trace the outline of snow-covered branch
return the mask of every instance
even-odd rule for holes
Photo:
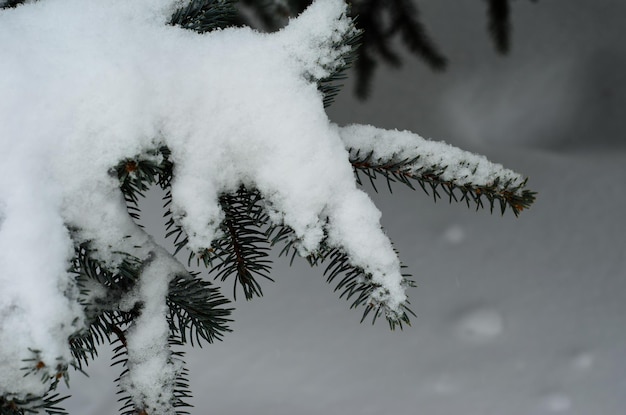
[[[0,396],[18,400],[46,394],[48,387],[36,376],[23,377],[22,361],[38,350],[34,373],[45,368],[67,367],[73,359],[69,338],[78,338],[100,320],[106,337],[112,332],[127,350],[128,373],[119,382],[137,409],[150,408],[152,414],[172,412],[172,384],[180,372],[168,348],[169,335],[183,338],[194,330],[200,340],[214,337],[212,330],[187,326],[211,321],[212,294],[196,296],[203,309],[197,311],[191,302],[177,304],[171,294],[185,269],[134,222],[128,210],[154,174],[169,176],[159,184],[170,188],[170,221],[193,253],[208,252],[225,233],[241,248],[240,238],[251,235],[229,229],[234,214],[223,207],[225,196],[245,188],[262,198],[269,228],[286,228],[299,255],[312,258],[325,256],[341,267],[331,270],[329,278],[348,268],[349,287],[369,310],[384,311],[389,319],[406,321],[407,284],[394,249],[380,226],[380,212],[355,182],[352,167],[363,153],[369,161],[411,159],[410,173],[424,176],[424,170],[443,183],[516,193],[524,184],[519,176],[448,147],[416,141],[409,133],[393,133],[362,126],[339,128],[328,120],[318,84],[344,68],[357,33],[343,0],[316,0],[305,12],[276,34],[262,34],[246,28],[230,28],[201,34],[169,23],[180,0],[60,0],[35,2],[0,11],[0,243],[0,367]],[[86,246],[98,270],[92,273],[101,290],[115,290],[116,279],[100,281],[98,276],[124,274],[125,259],[132,257],[139,264],[129,286],[132,292],[110,305],[110,313],[127,313],[129,328],[86,315],[85,285],[80,285],[74,256]],[[226,260],[245,262],[243,255],[225,256]],[[221,329],[225,314],[215,314],[216,325]],[[75,344],[93,344],[89,333]],[[205,285],[193,283],[185,287],[200,291]]]
[[[344,127],[338,127],[339,133],[349,152],[351,162],[357,173],[362,172],[372,180],[379,174],[386,178],[389,186],[394,182],[400,182],[413,188],[412,181],[417,182],[427,193],[431,191],[436,200],[439,196],[438,189],[443,190],[451,200],[459,200],[455,191],[460,192],[460,201],[473,202],[479,207],[483,206],[482,198],[486,198],[492,211],[495,203],[499,201],[502,212],[508,207],[517,215],[532,204],[535,198],[535,193],[524,188],[528,180],[519,174],[500,165],[489,161],[486,157],[462,150],[445,143],[427,140],[414,133],[407,131],[387,130],[365,125],[351,125]]]

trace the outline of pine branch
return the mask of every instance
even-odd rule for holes
[[[369,96],[371,83],[373,77],[378,64],[376,59],[369,54],[370,53],[362,48],[359,56],[354,65],[357,75],[355,83],[355,95],[361,99],[365,99]]]
[[[242,187],[234,194],[227,194],[220,197],[220,205],[225,214],[225,218],[220,227],[224,235],[215,240],[210,248],[201,253],[197,259],[203,262],[206,267],[210,267],[210,274],[215,274],[214,278],[224,281],[234,275],[233,295],[236,300],[237,285],[240,284],[245,296],[248,301],[255,296],[262,296],[262,289],[257,279],[262,278],[273,281],[270,275],[272,261],[269,258],[270,244],[263,229],[269,220],[261,205],[262,199],[259,193]]]
[[[331,75],[318,81],[318,88],[324,95],[323,103],[325,108],[329,107],[333,103],[335,98],[338,94],[343,86],[340,82],[347,78],[346,72],[358,58],[358,49],[361,43],[363,31],[358,30],[354,31],[350,30],[346,38],[342,39],[341,46],[349,46],[348,50],[340,56],[341,64],[333,70]]]
[[[141,315],[142,303],[138,303],[129,311],[119,310],[120,303],[126,295],[134,289],[144,266],[139,260],[130,256],[117,267],[114,274],[91,257],[87,245],[82,245],[76,249],[76,254],[71,271],[75,274],[81,293],[81,304],[85,307],[87,319],[92,322],[86,331],[80,333],[70,339],[70,346],[78,368],[80,369],[97,354],[97,346],[109,340],[114,346],[113,365],[121,366],[123,370],[117,380],[122,407],[121,412],[126,415],[141,413],[141,408],[136,407],[139,403],[124,389],[122,381],[129,373],[128,356],[127,330]],[[170,333],[170,344],[183,344],[188,338],[192,345],[196,343],[201,344],[201,339],[211,342],[220,338],[223,333],[229,330],[227,326],[231,310],[222,307],[229,302],[209,283],[187,274],[175,276],[169,283],[169,289],[165,300],[169,311],[167,317]],[[190,395],[186,378],[186,370],[180,369],[173,380],[171,401],[164,404],[175,409],[177,414],[186,414],[185,408],[189,406],[184,399]],[[172,364],[183,367],[182,362],[174,362],[183,354],[171,351]]]
[[[488,0],[488,30],[492,37],[496,48],[500,53],[505,54],[510,50],[511,27],[510,16],[510,7],[509,0]]]
[[[69,364],[61,358],[57,358],[57,364],[52,367],[48,367],[43,361],[40,350],[29,349],[32,354],[32,357],[27,359],[23,359],[25,366],[20,369],[24,372],[24,377],[29,376],[39,376],[42,384],[49,384],[48,391],[55,391],[62,378],[68,387],[69,385],[69,374],[68,372]]]
[[[359,54],[354,65],[356,76],[355,94],[360,98],[365,99],[369,92],[369,88],[379,60],[396,67],[402,64],[401,54],[392,45],[395,36],[399,35],[404,48],[414,55],[420,57],[428,66],[437,71],[444,70],[447,66],[447,59],[432,39],[421,19],[418,4],[415,0],[352,0],[351,5],[351,17],[355,18],[358,29],[364,31]],[[299,15],[313,0],[289,0],[278,2],[268,2],[256,0],[241,0],[247,10],[260,19],[265,30],[274,31],[284,26],[288,18]],[[487,0],[488,29],[497,51],[504,54],[510,50],[511,40],[510,0]],[[235,20],[241,24],[256,26],[241,10]]]
[[[277,30],[285,25],[290,17],[292,17],[304,10],[304,7],[295,7],[288,2],[278,1],[240,0],[239,0],[239,12],[237,18],[237,22],[242,25],[253,27],[259,26],[255,20],[260,20],[261,27],[257,28],[267,31],[273,31]]]
[[[69,387],[69,374],[68,370],[70,366],[83,373],[83,369],[97,354],[97,346],[110,339],[111,334],[119,327],[130,322],[133,317],[132,313],[111,310],[119,301],[121,295],[131,289],[134,283],[137,264],[130,256],[119,266],[119,273],[112,274],[89,256],[87,244],[76,247],[74,260],[69,271],[74,274],[80,293],[79,301],[84,308],[89,328],[71,336],[68,341],[73,360],[69,363],[59,360],[55,367],[47,367],[37,350],[31,350],[33,357],[24,360],[25,365],[22,369],[26,376],[39,376],[42,383],[48,385],[48,393],[42,397],[29,396],[20,399],[6,396],[0,399],[0,414],[16,414],[35,413],[40,410],[50,414],[66,414],[65,410],[57,405],[68,396],[62,397],[58,394],[52,394],[62,379]],[[107,289],[107,295],[102,297],[94,297],[92,291],[97,285]]]
[[[177,339],[170,338],[169,343],[172,350],[171,355],[172,360],[178,361],[182,369],[178,371],[173,390],[173,400],[172,407],[175,408],[177,415],[184,415],[190,413],[182,409],[194,407],[186,401],[192,398],[190,383],[188,377],[189,373],[184,360],[185,351],[174,349],[176,348],[184,346],[184,341],[182,342]]]
[[[274,224],[266,229],[266,236],[272,247],[282,242],[283,247],[279,253],[278,257],[287,256],[291,253],[290,265],[292,265],[295,258],[298,253],[297,245],[298,241],[293,230],[285,225]],[[312,266],[314,265],[311,261],[313,257],[307,259]]]
[[[26,0],[5,0],[4,3],[0,4],[0,9],[14,8],[20,5],[25,3]]]
[[[243,187],[234,194],[225,194],[220,197],[220,205],[225,214],[225,218],[220,227],[223,233],[221,237],[215,240],[210,247],[198,253],[190,252],[188,262],[195,258],[197,263],[209,268],[209,274],[214,274],[214,279],[226,280],[234,275],[233,295],[236,300],[237,286],[240,285],[247,300],[251,299],[255,296],[262,296],[262,288],[258,281],[258,277],[273,281],[270,275],[272,261],[268,259],[270,250],[269,243],[262,228],[266,226],[268,219],[261,205],[262,199],[258,191],[251,191]],[[168,191],[165,196],[166,237],[174,237],[175,254],[187,245],[188,239],[183,229],[175,220],[170,208],[172,201],[172,193]]]
[[[88,332],[73,339],[71,343],[75,345],[73,352],[79,362],[86,361],[86,354],[96,355],[95,346],[102,344],[105,338],[108,342],[118,328],[130,324],[139,312],[131,310],[130,314],[119,310],[118,305],[124,295],[131,291],[138,279],[141,264],[131,257],[120,265],[117,274],[111,273],[90,257],[88,249],[84,247],[78,248],[72,271],[75,275],[80,288],[85,289],[87,279],[97,282],[107,291],[105,295],[81,302],[87,311],[87,317],[92,316]],[[170,310],[170,329],[181,337],[181,341],[185,342],[188,335],[193,346],[193,337],[199,343],[201,338],[211,343],[216,339],[220,339],[223,332],[230,331],[227,327],[228,317],[233,309],[221,308],[228,302],[211,283],[190,275],[177,275],[170,282],[167,303]],[[89,297],[89,292],[82,292],[83,297]]]
[[[71,337],[69,341],[71,351],[77,370],[82,371],[88,364],[90,359],[94,359],[98,354],[97,348],[102,345],[112,343],[112,336],[119,338],[123,332],[122,327],[128,326],[133,320],[135,314],[131,312],[104,310],[89,325],[88,329]]]
[[[447,64],[447,60],[437,47],[428,34],[419,17],[419,10],[415,2],[408,0],[362,0],[355,3],[353,7],[353,16],[358,16],[357,27],[364,31],[363,39],[359,57],[355,66],[357,78],[356,88],[355,92],[358,97],[363,99],[367,97],[370,83],[379,59],[395,67],[401,66],[402,61],[398,52],[391,47],[394,37],[399,34],[403,44],[410,52],[421,58],[434,70],[444,70]],[[390,19],[383,19],[388,15]]]
[[[185,366],[184,355],[184,351],[172,349],[185,345],[178,338],[170,337],[168,344],[170,351],[170,358],[172,363],[180,367],[176,374],[169,403],[174,410],[174,415],[190,415],[185,409],[193,406],[186,401],[192,397],[188,376],[188,370]],[[131,395],[122,386],[122,379],[129,373],[128,362],[128,347],[124,333],[120,331],[117,338],[113,343],[115,346],[112,366],[117,365],[121,365],[124,369],[115,381],[118,386],[118,390],[115,394],[119,395],[118,401],[121,405],[120,410],[120,415],[149,415],[150,411],[140,407],[133,399]]]
[[[389,4],[391,17],[392,21],[389,33],[391,35],[399,32],[403,42],[410,52],[419,56],[434,70],[444,70],[447,64],[447,60],[437,47],[428,34],[425,27],[421,22],[419,18],[419,10],[416,3],[411,0],[392,0]]]
[[[351,2],[350,17],[355,20],[357,29],[363,33],[360,41],[361,45],[358,57],[355,62],[355,69],[357,77],[356,88],[357,97],[365,98],[379,59],[394,66],[398,66],[402,63],[399,53],[392,46],[394,37],[399,33],[403,42],[409,51],[421,57],[428,65],[438,70],[446,66],[446,60],[429,37],[424,26],[419,19],[419,13],[417,7],[412,2],[404,0],[356,0]],[[286,23],[288,18],[296,16],[311,4],[312,0],[290,0],[283,2],[268,3],[255,0],[241,0],[245,7],[239,11],[238,21],[244,24],[255,26],[254,22],[245,15],[241,10],[245,9],[261,20],[265,30],[274,31],[280,29]],[[332,96],[337,95],[334,89],[328,92],[331,97],[325,102],[326,107],[332,103]],[[386,15],[391,15],[391,19],[385,19]]]
[[[75,275],[75,279],[81,288],[88,290],[87,286],[87,281],[94,281],[106,288],[126,292],[130,291],[138,279],[138,275],[141,264],[140,260],[126,253],[123,260],[114,273],[110,271],[98,261],[92,258],[90,249],[88,244],[84,243],[75,248],[75,256],[69,271]],[[90,294],[85,291],[84,295]]]
[[[63,401],[69,397],[69,395],[63,396],[57,393],[53,394],[48,393],[42,397],[38,397],[29,395],[23,398],[11,397],[10,396],[0,397],[0,415],[23,415],[40,413],[41,410],[50,415],[68,415],[68,412],[58,405]]]
[[[354,169],[357,182],[362,185],[361,174],[365,175],[376,191],[375,181],[380,176],[384,177],[390,190],[392,183],[399,183],[416,190],[415,182],[425,192],[432,195],[435,201],[442,198],[442,192],[448,197],[449,201],[464,202],[470,207],[473,203],[477,209],[485,207],[485,199],[491,212],[498,204],[502,215],[509,207],[516,216],[535,202],[536,193],[526,189],[527,180],[516,173],[501,166],[490,162],[485,158],[442,143],[429,141],[409,132],[388,131],[368,126],[354,125],[340,128],[340,134],[350,153],[350,161]]]
[[[473,203],[477,209],[485,207],[484,197],[492,213],[497,204],[503,215],[507,207],[511,209],[515,216],[531,206],[536,197],[536,192],[524,189],[526,181],[519,184],[513,184],[510,180],[496,178],[491,185],[486,186],[467,184],[459,184],[452,180],[446,180],[442,178],[446,171],[447,166],[435,166],[414,168],[414,164],[419,158],[408,160],[389,160],[373,159],[372,153],[362,156],[356,152],[352,151],[350,160],[353,166],[358,183],[362,185],[361,173],[366,176],[376,191],[375,181],[379,175],[384,177],[391,192],[391,183],[401,183],[415,190],[414,182],[418,183],[420,188],[427,194],[432,195],[435,202],[443,197],[440,191],[445,194],[450,202],[465,202],[469,208]]]
[[[172,16],[170,23],[172,25],[177,25],[185,29],[192,30],[201,33],[212,31],[216,29],[225,28],[232,25],[236,18],[237,11],[235,6],[236,0],[190,0],[187,5],[178,9]]]
[[[166,147],[162,147],[151,152],[121,161],[115,169],[126,204],[130,216],[136,220],[140,220],[140,210],[138,206],[139,199],[144,197],[144,193],[149,190],[152,185],[159,183],[167,179],[171,180],[172,163],[168,159],[170,152]]]
[[[0,415],[21,415],[43,411],[51,415],[67,415],[66,410],[57,405],[69,397],[69,395],[62,396],[58,393],[53,393],[62,379],[69,388],[69,375],[68,370],[70,365],[61,358],[57,359],[57,364],[53,367],[48,367],[44,362],[40,350],[29,349],[33,357],[23,360],[25,366],[21,368],[24,373],[24,377],[29,376],[39,376],[42,384],[47,385],[47,392],[42,396],[37,396],[30,394],[23,396],[19,396],[11,394],[0,396]]]
[[[89,360],[97,356],[97,347],[105,343],[110,343],[112,334],[119,334],[120,327],[124,327],[131,323],[137,314],[135,309],[128,312],[119,309],[120,300],[134,288],[138,279],[141,263],[138,259],[128,255],[114,273],[105,268],[101,263],[92,258],[87,244],[83,244],[75,248],[75,257],[70,271],[75,275],[75,279],[80,291],[80,302],[84,309],[88,328],[69,338],[70,349],[79,370],[88,365]]]
[[[163,207],[165,211],[163,215],[165,222],[165,232],[166,230],[165,238],[174,238],[173,242],[175,249],[173,255],[177,255],[188,243],[188,238],[182,226],[175,220],[174,215],[171,209],[171,205],[173,201],[172,196],[171,189],[167,188],[166,192],[163,198]],[[195,256],[195,253],[191,252],[187,263],[191,263],[192,258]]]
[[[371,55],[377,54],[385,61],[393,66],[397,67],[401,65],[401,59],[396,51],[390,45],[393,34],[393,27],[387,24],[385,17],[389,10],[391,3],[387,1],[375,0],[370,0],[357,3],[354,9],[354,15],[358,16],[357,23],[360,29],[364,32],[362,49],[369,51]]]
[[[119,328],[115,331],[116,337],[110,345],[114,346],[111,366],[115,366],[119,365],[123,368],[119,376],[114,381],[118,387],[116,394],[121,396],[117,399],[122,405],[119,410],[122,415],[136,415],[139,413],[130,395],[122,388],[121,383],[124,376],[128,374],[128,346],[124,329]]]
[[[372,313],[372,325],[380,316],[385,316],[392,331],[397,327],[403,329],[403,324],[410,325],[409,314],[415,316],[414,312],[408,308],[408,303],[402,305],[403,313],[392,312],[385,303],[374,301],[372,296],[376,290],[381,290],[381,286],[372,281],[371,275],[366,274],[364,270],[351,264],[348,256],[339,249],[330,249],[313,260],[313,264],[320,264],[328,261],[324,274],[329,284],[340,278],[334,290],[335,291],[341,290],[340,298],[345,298],[347,300],[354,299],[349,308],[355,308],[361,306],[365,307],[361,321],[362,322]],[[415,286],[414,282],[409,279],[410,275],[403,273],[403,284],[406,288]]]
[[[232,312],[232,308],[222,308],[230,302],[220,294],[219,289],[208,282],[196,277],[191,278],[182,276],[178,276],[170,281],[167,303],[169,310],[168,319],[171,335],[184,343],[190,342],[193,347],[195,341],[201,348],[203,340],[211,343],[216,340],[221,340],[223,333],[232,331],[226,326],[232,320],[228,318]]]
[[[310,266],[319,266],[326,262],[328,262],[323,274],[329,284],[341,277],[333,291],[342,291],[339,298],[344,298],[352,301],[350,308],[365,307],[362,318],[361,323],[372,313],[372,325],[380,316],[385,316],[392,331],[398,328],[403,329],[403,324],[411,325],[409,315],[415,316],[414,312],[408,308],[409,301],[402,305],[402,313],[391,311],[386,304],[373,300],[373,293],[383,287],[372,281],[372,277],[362,269],[351,264],[349,257],[340,249],[323,245],[318,252],[305,258]],[[291,256],[291,264],[298,253],[297,240],[293,231],[289,227],[275,225],[268,229],[267,235],[273,246],[280,243],[284,245],[279,255]],[[403,274],[403,284],[406,288],[416,286],[408,274]]]

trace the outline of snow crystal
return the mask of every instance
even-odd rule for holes
[[[128,216],[117,178],[109,172],[123,159],[143,155],[162,144],[170,147],[176,175],[172,187],[174,213],[189,236],[189,246],[196,251],[211,244],[223,215],[217,197],[243,184],[259,190],[275,213],[271,216],[294,230],[303,254],[314,253],[325,237],[332,246],[342,247],[354,263],[369,272],[382,287],[372,296],[396,311],[405,300],[398,260],[379,224],[380,213],[364,193],[356,188],[348,156],[336,128],[329,123],[315,80],[328,75],[341,61],[343,49],[334,47],[341,38],[354,34],[342,0],[319,0],[282,31],[269,36],[246,29],[226,29],[202,35],[164,24],[178,2],[173,0],[49,0],[0,11],[0,118],[0,198],[3,202],[0,241],[0,284],[4,287],[0,301],[2,364],[6,374],[0,381],[0,394],[9,391],[41,393],[40,385],[23,385],[19,368],[30,347],[45,350],[45,364],[59,356],[68,359],[67,337],[81,327],[82,311],[68,293],[73,281],[67,270],[75,243],[88,241],[100,260],[114,266],[122,260],[115,252],[127,252],[145,261],[159,249]],[[145,358],[129,355],[137,368],[127,379],[146,400],[156,402],[150,384],[143,375],[162,369],[170,377],[161,348]],[[164,323],[140,318],[146,333],[137,324],[133,340],[163,338]],[[162,301],[146,308],[163,318]],[[133,345],[132,350],[143,351],[145,344]],[[145,272],[153,275],[151,264]]]

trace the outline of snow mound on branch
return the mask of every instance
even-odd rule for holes
[[[356,188],[347,153],[335,127],[329,122],[314,80],[326,76],[340,61],[341,52],[332,45],[353,30],[343,0],[318,0],[284,30],[271,36],[246,29],[228,29],[202,35],[164,24],[179,1],[167,0],[49,0],[0,11],[0,201],[2,221],[0,231],[0,324],[1,364],[0,392],[43,393],[38,376],[22,378],[22,359],[30,357],[28,348],[42,349],[42,362],[52,366],[58,357],[70,360],[67,337],[81,328],[83,316],[74,296],[73,278],[67,272],[75,243],[89,241],[101,260],[116,265],[119,250],[147,260],[156,249],[153,242],[128,216],[117,178],[109,171],[123,159],[143,154],[161,145],[169,146],[176,168],[172,191],[174,212],[189,236],[189,245],[194,251],[211,245],[223,216],[218,204],[219,194],[234,191],[242,184],[259,189],[278,219],[295,231],[302,254],[313,253],[327,235],[329,244],[343,248],[355,265],[361,267],[382,285],[373,300],[383,302],[392,310],[399,310],[405,299],[398,259],[379,225],[380,213],[366,195]],[[153,317],[163,319],[165,311],[159,307]],[[164,363],[163,354],[154,358]]]
[[[441,171],[440,180],[452,182],[460,186],[471,184],[475,186],[492,186],[497,183],[501,186],[505,185],[510,188],[522,188],[525,181],[523,176],[496,163],[491,162],[484,156],[471,153],[452,146],[444,142],[431,141],[409,131],[387,130],[367,125],[350,125],[343,127],[338,127],[339,133],[347,149],[357,150],[363,155],[369,155],[374,159],[408,161],[413,160],[410,164],[410,171],[416,173],[437,166]]]
[[[151,257],[146,260],[137,292],[135,296],[143,304],[142,313],[127,335],[128,358],[127,366],[128,370],[122,377],[120,381],[121,387],[129,393],[135,403],[143,403],[145,412],[151,414],[164,414],[173,412],[169,398],[173,395],[175,381],[182,368],[182,362],[172,358],[168,345],[169,329],[167,321],[164,317],[168,311],[166,300],[170,278],[177,273],[185,273],[184,267],[179,264],[172,264],[164,250],[159,250]]]

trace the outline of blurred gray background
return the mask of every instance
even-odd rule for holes
[[[435,203],[427,195],[397,186],[391,195],[381,181],[378,194],[366,187],[383,213],[383,224],[419,286],[409,292],[417,316],[405,331],[389,332],[385,322],[359,324],[361,310],[348,310],[348,304],[324,280],[321,268],[310,268],[301,260],[290,267],[284,258],[275,260],[275,283],[263,283],[265,297],[249,302],[237,301],[232,332],[222,342],[191,351],[187,356],[194,394],[192,414],[311,415],[315,414],[536,415],[559,413],[577,415],[623,415],[626,411],[626,191],[626,122],[623,114],[626,102],[626,2],[613,0],[549,0],[512,2],[513,48],[506,58],[495,53],[487,32],[486,4],[476,0],[421,0],[422,20],[451,63],[447,71],[435,74],[416,58],[407,57],[401,69],[383,68],[376,73],[369,100],[361,103],[353,97],[350,80],[328,113],[337,124],[365,123],[387,128],[405,129],[488,156],[492,160],[529,176],[529,187],[539,192],[537,204],[516,219],[509,211],[503,217],[441,201]],[[108,368],[110,354],[104,346],[101,358],[89,368],[90,379],[74,374],[68,410],[73,414],[117,414],[114,382],[118,370]],[[161,219],[156,208],[145,219],[158,236]],[[158,195],[152,195],[145,206],[161,206]],[[233,292],[229,283],[224,294]]]

